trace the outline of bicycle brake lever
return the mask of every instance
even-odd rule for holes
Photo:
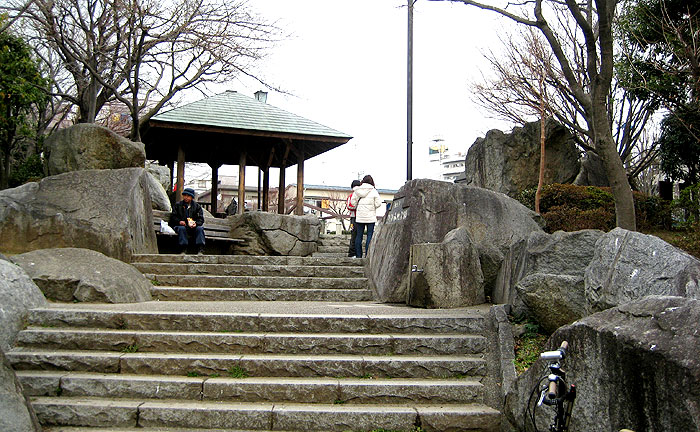
[[[547,389],[548,388],[544,387],[541,392],[540,396],[537,403],[537,407],[539,407],[543,404]]]

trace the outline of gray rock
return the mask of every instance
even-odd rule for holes
[[[149,170],[148,177],[148,184],[152,206],[153,209],[167,211],[172,213],[172,207],[168,196],[167,195],[166,191],[156,177],[155,178]]]
[[[523,278],[516,284],[515,289],[527,308],[527,314],[535,319],[547,333],[551,333],[563,325],[570,324],[586,315],[586,303],[583,277],[560,274],[554,274],[534,273]]]
[[[240,215],[230,216],[226,219],[231,220],[231,238],[245,239],[245,243],[234,246],[234,253],[249,255],[309,256],[316,251],[319,235],[320,223],[318,219],[312,216],[293,216],[262,212],[247,212]]]
[[[133,253],[157,253],[157,244],[152,219],[152,211],[148,185],[148,174],[142,167],[116,170],[92,170],[72,172],[44,178],[39,182],[28,183],[19,187],[0,191],[0,250],[11,254],[52,247],[77,247],[95,250],[129,263]]]
[[[448,233],[442,243],[434,243],[416,244],[411,246],[411,266],[416,266],[421,272],[411,272],[406,303],[412,306],[432,308],[455,308],[476,305],[484,303],[483,275],[479,263],[478,251],[465,227],[454,229]]]
[[[513,314],[531,316],[551,331],[562,325],[568,324],[589,314],[581,297],[585,295],[583,289],[583,280],[585,269],[593,259],[596,242],[604,233],[598,230],[583,230],[574,232],[558,231],[551,235],[543,232],[533,232],[528,238],[513,245],[507,253],[493,293],[493,302],[513,305]],[[549,306],[556,307],[556,311],[548,312],[546,303],[548,295],[556,295]]]
[[[432,180],[421,179],[407,182],[396,194],[390,210],[373,238],[369,256],[369,277],[378,299],[385,302],[405,302],[409,275],[409,251],[412,244],[441,242],[447,233],[456,228],[465,228],[478,251],[484,282],[484,293],[490,297],[502,259],[512,244],[527,237],[530,233],[542,230],[534,219],[536,215],[518,202],[502,194],[475,187]]]
[[[31,404],[23,394],[22,387],[13,370],[8,360],[6,359],[2,350],[0,350],[0,429],[4,432],[41,432],[42,429],[37,419]]]
[[[626,428],[636,431],[694,431],[700,429],[700,339],[697,334],[700,320],[700,300],[676,297],[652,296],[589,316],[573,324],[560,328],[550,339],[547,350],[555,348],[565,339],[570,343],[569,354],[562,364],[570,381],[579,388],[572,417],[571,430],[593,432],[617,431]],[[519,377],[506,398],[504,415],[517,430],[527,430],[524,424],[524,410],[532,388],[542,374],[545,363],[541,360]],[[552,410],[538,409],[538,428],[546,431],[552,414]]]
[[[594,257],[585,272],[585,289],[590,314],[599,311],[650,295],[669,295],[700,299],[700,261],[656,237],[616,228],[600,238],[597,243]]]
[[[597,154],[589,151],[585,153],[580,162],[580,170],[573,183],[574,185],[608,187],[609,183],[602,160]]]
[[[158,182],[166,191],[170,188],[171,178],[171,172],[169,167],[150,162],[146,162],[146,169]]]
[[[478,138],[468,150],[465,167],[465,180],[466,184],[504,193],[510,196],[515,196],[523,190],[536,187],[538,183],[540,154],[540,122],[531,122],[521,128],[517,126],[509,135],[497,130],[490,130],[484,138]],[[578,152],[573,138],[566,128],[551,120],[546,127],[546,161],[545,184],[560,183],[569,183],[574,180],[579,170]]]
[[[41,291],[24,271],[16,265],[8,261],[0,260],[0,351],[7,351],[14,343],[17,333],[24,328],[28,310],[32,308],[46,306],[47,302]]]
[[[152,284],[133,266],[91,250],[74,248],[57,248],[37,250],[14,256],[13,261],[23,269],[41,289],[47,298],[65,302],[77,301],[84,302],[127,303],[151,301],[150,291]]]
[[[114,169],[134,167],[144,167],[146,157],[144,144],[131,141],[118,135],[109,129],[95,124],[77,124],[70,127],[58,130],[48,137],[45,144],[45,156],[47,161],[48,175],[55,175],[73,171],[93,169]]]

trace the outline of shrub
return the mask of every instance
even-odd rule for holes
[[[545,231],[552,233],[558,230],[569,231],[575,231],[583,229],[599,229],[607,232],[616,226],[615,208],[614,200],[609,187],[579,186],[568,184],[553,184],[544,186],[541,194],[540,207],[541,215],[546,223]],[[661,228],[670,226],[671,205],[658,197],[650,197],[635,191],[634,196],[638,229],[649,229],[655,227]],[[522,191],[517,198],[520,202],[530,208],[534,210],[534,199],[536,188]]]

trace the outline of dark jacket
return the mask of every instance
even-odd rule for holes
[[[196,223],[197,226],[202,226],[204,223],[204,219],[202,207],[198,203],[193,200],[190,204],[190,208],[186,210],[184,201],[177,202],[173,207],[169,223],[171,227],[178,226],[180,221],[185,221],[186,223],[188,217],[192,218]]]

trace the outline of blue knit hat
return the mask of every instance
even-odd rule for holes
[[[182,193],[184,195],[189,195],[193,198],[195,198],[195,191],[191,188],[185,188]]]

